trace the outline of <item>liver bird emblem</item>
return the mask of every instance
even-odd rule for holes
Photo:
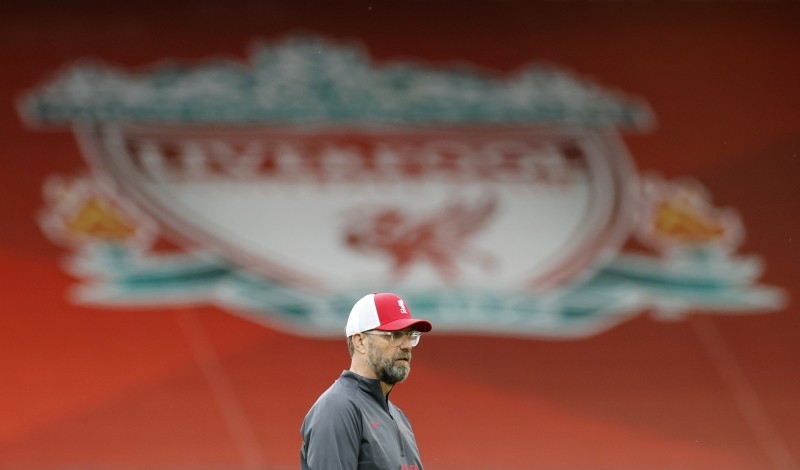
[[[345,233],[345,243],[348,248],[367,254],[387,257],[392,261],[392,274],[399,278],[405,276],[414,263],[430,263],[443,280],[452,281],[457,277],[459,263],[474,263],[485,270],[492,270],[497,263],[492,255],[470,246],[469,239],[486,226],[499,205],[495,197],[485,197],[475,202],[451,201],[424,215],[413,214],[396,207],[384,207],[360,209],[351,213]]]

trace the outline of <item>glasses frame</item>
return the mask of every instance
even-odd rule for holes
[[[361,333],[377,336],[384,336],[390,343],[390,344],[396,347],[402,345],[406,338],[410,339],[412,347],[418,346],[422,333],[416,330],[408,331],[397,330],[395,331],[369,330]]]

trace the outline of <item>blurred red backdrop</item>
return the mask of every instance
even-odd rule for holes
[[[715,205],[738,210],[748,235],[739,252],[761,256],[766,268],[760,282],[783,289],[789,301],[779,312],[729,315],[698,311],[678,321],[661,321],[646,313],[589,339],[553,340],[470,334],[429,334],[415,351],[414,372],[391,396],[412,420],[426,468],[675,469],[800,469],[800,322],[795,300],[800,296],[800,192],[796,178],[800,170],[800,5],[796,2],[498,2],[223,2],[176,0],[123,3],[83,1],[61,3],[6,1],[0,8],[0,94],[0,178],[4,191],[0,237],[2,308],[0,315],[0,469],[125,468],[297,468],[302,417],[316,398],[349,364],[344,341],[294,336],[250,321],[219,308],[204,306],[104,309],[73,305],[66,293],[76,281],[62,270],[64,250],[45,238],[35,219],[43,207],[42,186],[47,176],[79,174],[87,167],[71,133],[64,129],[38,130],[25,127],[15,107],[20,96],[75,60],[90,57],[135,71],[167,58],[189,61],[224,56],[243,60],[253,39],[274,40],[299,31],[363,43],[376,62],[408,59],[444,66],[465,62],[506,74],[533,60],[553,63],[603,84],[645,98],[658,120],[650,132],[623,136],[637,167],[669,178],[690,176],[709,189]]]

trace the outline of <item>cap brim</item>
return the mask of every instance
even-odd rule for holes
[[[404,318],[392,321],[391,321],[379,326],[374,329],[385,331],[394,331],[401,330],[408,327],[414,327],[415,330],[422,332],[427,332],[431,331],[432,327],[431,323],[425,320],[409,318]]]

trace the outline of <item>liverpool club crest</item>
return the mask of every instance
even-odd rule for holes
[[[92,63],[71,66],[20,100],[20,110],[29,123],[71,127],[95,176],[54,177],[48,182],[41,226],[53,240],[73,250],[69,269],[81,279],[73,297],[79,302],[157,305],[164,302],[205,301],[302,334],[340,334],[346,308],[360,292],[380,290],[401,291],[419,312],[445,329],[563,337],[593,334],[649,308],[675,316],[695,309],[763,311],[782,304],[779,290],[755,284],[762,267],[757,258],[734,255],[745,230],[735,211],[717,209],[701,186],[689,180],[666,182],[653,173],[643,176],[634,166],[619,133],[645,131],[654,125],[653,113],[643,100],[606,89],[558,68],[531,65],[505,77],[477,70],[437,70],[406,62],[377,66],[359,46],[303,36],[256,46],[248,64],[217,62],[180,66],[156,66],[140,74]],[[181,248],[169,254],[150,249],[159,236]],[[651,251],[633,253],[624,247],[633,238]]]

